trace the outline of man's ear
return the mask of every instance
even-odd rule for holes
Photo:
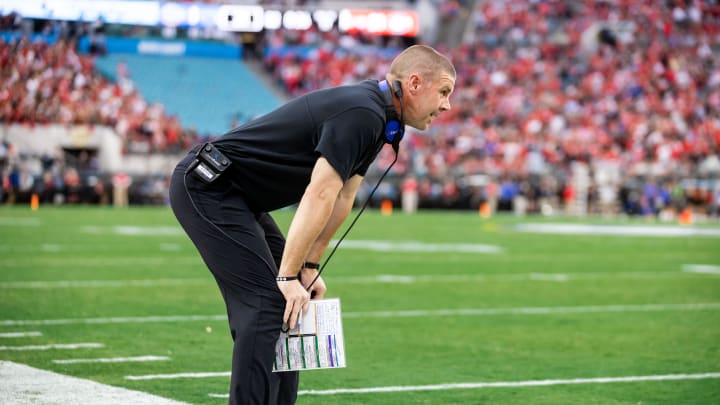
[[[421,87],[423,83],[421,77],[417,74],[411,74],[408,78],[408,90],[414,93],[418,91]]]

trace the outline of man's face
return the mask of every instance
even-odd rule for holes
[[[405,124],[410,126],[419,130],[424,130],[428,128],[432,122],[440,113],[450,110],[451,106],[449,101],[449,97],[454,89],[455,77],[447,73],[443,72],[438,74],[434,77],[424,78],[417,75],[411,75],[408,81],[409,89],[402,89],[406,92],[409,92],[409,97],[405,98],[407,102],[403,112],[403,120]]]

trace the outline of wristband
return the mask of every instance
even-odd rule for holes
[[[314,269],[319,269],[320,267],[320,263],[310,262],[307,261],[303,263],[303,268]]]
[[[297,276],[278,276],[277,278],[276,276],[276,281],[280,282],[281,281],[290,281],[297,280],[300,278]]]

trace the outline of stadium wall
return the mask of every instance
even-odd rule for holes
[[[132,175],[152,175],[169,173],[179,157],[173,155],[124,154],[122,141],[112,128],[100,126],[77,125],[73,126],[57,125],[36,125],[30,126],[17,124],[15,125],[0,125],[0,138],[14,145],[25,154],[39,156],[45,155],[54,156],[66,149],[83,149],[96,151],[99,171],[103,173],[123,172]]]
[[[226,44],[217,42],[199,41],[168,40],[153,38],[132,38],[108,37],[104,42],[105,51],[109,53],[158,55],[192,57],[198,57],[232,59],[238,60],[242,58],[242,47],[236,44]],[[85,53],[90,51],[91,43],[91,39],[85,35],[78,43],[78,50]]]
[[[238,60],[242,58],[243,53],[241,45],[236,44],[227,44],[214,41],[180,40],[170,40],[155,38],[136,38],[108,37],[103,39],[102,44],[104,51],[111,53],[155,55],[233,59]],[[58,40],[58,36],[53,34],[35,33],[28,36],[31,42],[41,41],[52,45]],[[92,42],[90,36],[82,36],[78,42],[78,50],[83,53],[90,53]],[[7,43],[19,40],[25,34],[18,32],[1,31],[0,36]]]

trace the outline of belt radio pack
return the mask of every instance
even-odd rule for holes
[[[200,178],[204,182],[209,184],[216,180],[230,165],[229,159],[222,154],[215,146],[208,142],[203,145],[196,153],[194,162],[190,167]]]

